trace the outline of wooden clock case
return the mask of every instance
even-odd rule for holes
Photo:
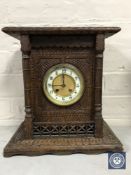
[[[7,145],[4,150],[4,156],[7,157],[15,155],[37,155],[49,153],[56,154],[78,153],[100,153],[110,151],[122,151],[122,145],[120,142],[102,118],[102,84],[103,62],[103,55],[105,39],[121,30],[117,27],[84,27],[80,28],[76,27],[20,27],[6,27],[1,30],[10,35],[15,37],[20,40],[21,45],[23,68],[23,73],[25,97],[25,119]],[[68,63],[73,65],[79,69],[83,75],[85,83],[85,88],[84,93],[80,100],[73,105],[64,107],[58,106],[52,103],[46,98],[42,88],[43,77],[49,68],[60,63]]]

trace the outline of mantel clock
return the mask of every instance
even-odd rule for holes
[[[23,72],[25,99],[25,119],[7,145],[4,150],[4,156],[8,157],[15,155],[37,155],[50,153],[54,154],[71,153],[100,153],[110,151],[121,151],[123,147],[121,143],[111,130],[102,117],[102,84],[103,62],[103,55],[105,39],[120,31],[120,27],[6,27],[1,29],[6,33],[19,39],[21,44]]]

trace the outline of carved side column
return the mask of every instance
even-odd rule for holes
[[[96,39],[96,51],[95,68],[95,100],[94,109],[95,115],[94,113],[95,119],[95,124],[96,122],[95,131],[95,137],[102,137],[103,135],[103,126],[102,109],[102,84],[103,68],[103,59],[104,43],[104,38],[105,40],[104,34],[97,34]]]
[[[25,112],[26,114],[24,123],[25,127],[24,125],[25,131],[25,135],[26,139],[32,138],[32,118],[31,101],[31,84],[30,80],[31,82],[30,75],[30,57],[31,47],[29,37],[28,35],[22,35],[21,38],[21,46],[22,56],[23,60],[22,58],[23,72],[24,85],[25,99]]]

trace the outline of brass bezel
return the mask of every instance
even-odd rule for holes
[[[81,72],[80,73],[79,69],[74,66],[70,64],[66,63],[67,64],[58,64],[53,66],[47,70],[43,79],[43,90],[45,94],[45,95],[48,99],[50,101],[54,104],[58,105],[59,106],[67,106],[71,105],[75,103],[82,97],[84,90],[84,79]],[[51,97],[49,93],[48,94],[47,85],[47,80],[51,72],[58,68],[63,68],[61,67],[66,67],[73,70],[78,75],[80,80],[81,88],[79,94],[72,100],[68,102],[62,102],[58,101]]]

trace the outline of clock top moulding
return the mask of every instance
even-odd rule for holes
[[[18,37],[19,39],[19,35],[36,35],[34,34],[41,35],[56,35],[54,34],[60,35],[64,35],[62,34],[68,35],[66,34],[70,35],[74,34],[77,35],[94,34],[104,34],[106,38],[120,31],[122,29],[119,27],[4,27],[2,30],[3,32],[8,33],[8,34],[17,38]]]
[[[121,30],[119,27],[4,27],[2,31],[20,40],[21,44],[21,47],[23,62],[24,90],[25,90],[25,110],[26,114],[25,119],[7,145],[4,150],[4,156],[7,157],[19,154],[28,155],[38,155],[48,153],[74,153],[78,152],[87,153],[100,153],[110,151],[120,151],[123,149],[121,143],[111,130],[107,124],[103,121],[102,116],[102,80],[103,60],[104,42],[105,38],[109,37]],[[31,44],[30,37],[33,36],[37,36],[48,35],[55,35],[59,36],[63,35],[68,36],[87,35],[91,35],[95,36],[95,67],[94,90],[94,112],[93,110],[95,121],[95,137],[90,138],[84,137],[79,136],[75,138],[67,137],[66,138],[62,137],[52,138],[50,137],[45,139],[39,138],[36,139],[32,137],[32,100],[31,96],[32,96],[31,92],[30,61]]]

